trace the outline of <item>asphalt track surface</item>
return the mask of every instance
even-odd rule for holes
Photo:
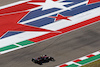
[[[14,2],[20,1],[22,0],[0,0],[0,6],[6,5]]]
[[[21,49],[8,53],[1,55],[0,56],[0,67],[54,67],[61,64],[68,62],[86,55],[94,52],[100,50],[100,22],[98,22],[96,23],[91,25],[75,30],[68,33],[63,34],[59,36],[51,38],[51,39],[43,41],[31,46]],[[33,57],[35,58],[41,55],[44,55],[42,54],[46,54],[46,55],[54,57],[56,61],[55,62],[43,63],[43,65],[33,64],[35,63],[31,62],[31,58]],[[4,1],[8,1],[6,0],[0,0],[0,2]],[[11,1],[13,0],[9,0],[9,2],[10,4],[10,1],[13,2]],[[17,1],[19,0],[14,0]],[[4,4],[5,6],[5,3]]]

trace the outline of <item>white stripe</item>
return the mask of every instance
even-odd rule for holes
[[[44,34],[50,33],[48,32],[25,32],[23,33],[22,33],[12,36],[5,38],[1,39],[0,42],[0,48],[5,46],[13,44],[19,42],[29,39],[40,36]]]
[[[8,8],[9,7],[20,4],[31,0],[22,0],[24,1],[20,1],[9,4],[8,5],[0,6],[0,9]]]
[[[100,52],[98,51],[91,54],[96,55],[100,54]]]
[[[57,67],[61,66],[59,65],[60,66],[55,66]]]
[[[40,27],[45,29],[54,30],[52,31],[58,30],[62,28],[67,27],[71,25],[76,24],[81,22],[92,18],[100,15],[100,11],[99,13],[100,10],[100,6],[99,8],[96,8],[88,11],[74,16],[68,19],[73,20],[71,21],[67,20],[63,20],[57,21],[54,23],[53,23]]]
[[[78,59],[83,60],[88,59],[89,58],[85,56]]]
[[[87,1],[83,1],[85,2],[82,2],[78,4],[71,6],[65,9],[61,10],[51,13],[38,17],[37,17],[33,19],[32,19],[22,22],[19,23],[22,24],[28,23],[33,21],[38,20],[42,18],[50,16],[64,11],[71,9],[76,7],[87,3]]]
[[[75,62],[71,61],[64,64],[70,65],[74,63]]]

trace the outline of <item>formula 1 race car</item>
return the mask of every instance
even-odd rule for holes
[[[42,63],[45,63],[50,61],[54,61],[56,60],[52,57],[50,57],[46,55],[43,55],[37,58],[32,58],[32,62],[42,65]]]

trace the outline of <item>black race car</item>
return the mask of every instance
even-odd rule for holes
[[[50,61],[54,61],[56,60],[52,57],[50,57],[46,55],[43,55],[37,58],[32,58],[32,62],[42,65],[42,63],[45,63]]]

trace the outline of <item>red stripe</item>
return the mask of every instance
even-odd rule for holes
[[[39,5],[28,4],[27,2],[13,6],[3,9],[0,10],[0,14],[10,13],[15,12],[27,10],[29,9],[38,7]]]
[[[33,1],[29,1],[32,2],[45,2],[47,0],[31,0]]]
[[[50,34],[46,34],[35,38],[29,39],[30,41],[37,42],[50,38],[60,34],[61,33],[48,33]]]
[[[96,56],[92,54],[89,55],[87,57],[91,58],[90,57]]]
[[[52,0],[55,1],[59,1],[57,0]]]
[[[100,0],[89,0],[88,3],[88,4],[97,3],[95,2],[100,2]]]
[[[64,64],[58,67],[64,67],[69,65]]]
[[[85,21],[79,23],[68,27],[63,28],[63,29],[58,30],[56,31],[61,31],[63,33],[49,33],[35,38],[29,39],[30,41],[37,42],[50,38],[58,35],[64,33],[71,31],[76,29],[90,24],[96,22],[100,20],[100,16],[96,16],[98,17],[95,17]]]
[[[76,60],[72,61],[74,62],[78,62],[82,60],[78,59]]]

